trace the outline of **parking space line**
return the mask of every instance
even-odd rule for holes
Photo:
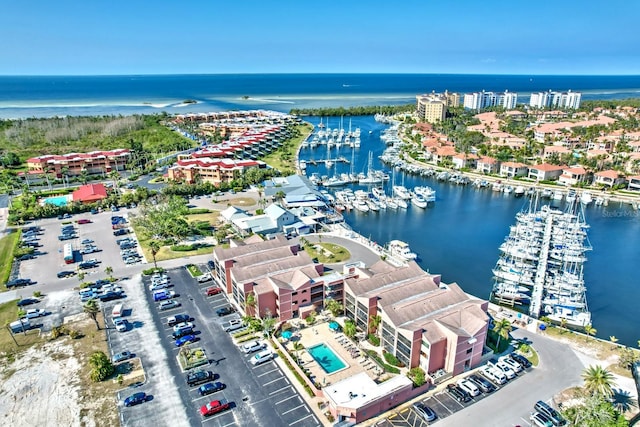
[[[266,383],[262,385],[263,387],[278,381],[285,379],[286,378],[283,377],[276,379]]]
[[[258,376],[258,378],[273,372],[279,371],[278,370],[277,368],[266,372],[259,375],[256,375],[257,378]]]
[[[234,425],[236,425],[236,423],[234,422],[227,424],[221,427],[226,427]]]
[[[277,394],[284,392],[282,391],[292,390],[291,386],[288,386],[288,387],[274,391],[274,392],[269,393],[270,396]]]
[[[288,413],[292,412],[301,407],[305,407],[304,403],[303,405],[300,405],[291,409],[281,413],[281,415],[284,415]]]
[[[298,394],[296,394],[291,396],[276,402],[273,404],[277,405],[286,401],[293,398],[298,398],[298,401],[301,402],[300,398]]]
[[[227,415],[227,411],[220,413],[216,415],[210,416],[202,420],[202,422],[203,424],[208,421],[213,420],[221,416],[226,415]]]
[[[228,302],[225,302],[225,303],[217,305],[213,305],[212,308],[213,309],[217,309],[222,307],[225,306],[229,305]]]
[[[313,414],[310,414],[306,416],[297,420],[292,423],[289,424],[289,426],[292,426],[308,418],[313,417],[315,418]]]

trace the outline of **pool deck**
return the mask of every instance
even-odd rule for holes
[[[368,376],[374,380],[378,379],[379,368],[365,353],[362,348],[358,349],[355,344],[340,332],[334,332],[329,327],[330,319],[323,319],[319,317],[314,325],[301,328],[294,328],[294,337],[285,344],[295,358],[294,342],[300,342],[305,348],[324,343],[327,345],[347,363],[348,367],[328,375],[306,350],[299,350],[298,355],[302,362],[301,366],[310,370],[312,374],[320,384],[329,385],[362,372],[366,372]]]

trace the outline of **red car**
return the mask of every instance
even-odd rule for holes
[[[230,404],[225,400],[219,401],[221,400],[210,401],[208,404],[201,406],[200,411],[201,415],[205,417],[209,416],[214,415],[230,408]]]
[[[216,295],[222,292],[222,289],[218,287],[210,287],[206,289],[206,294],[207,296],[211,296]]]
[[[76,222],[79,224],[87,224],[92,222],[91,220],[87,219],[80,219]]]

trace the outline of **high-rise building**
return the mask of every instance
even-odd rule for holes
[[[507,109],[514,109],[517,103],[517,93],[514,93],[506,91],[501,93],[481,91],[483,92],[477,92],[465,94],[463,100],[464,109],[478,110],[490,107],[498,106]]]
[[[579,108],[581,100],[581,92],[573,92],[569,90],[568,92],[557,92],[549,90],[550,91],[533,93],[532,92],[529,104],[531,107],[538,108],[556,108],[575,109]]]
[[[444,120],[449,106],[450,107],[459,105],[460,95],[456,93],[434,93],[421,95],[416,96],[417,103],[416,108],[417,114],[420,119],[430,123],[435,123]]]

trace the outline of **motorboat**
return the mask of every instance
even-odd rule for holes
[[[423,209],[427,207],[427,202],[423,196],[419,194],[415,193],[411,196],[411,204],[415,206]]]
[[[391,240],[388,245],[388,249],[391,255],[399,257],[407,261],[415,260],[417,258],[417,254],[411,251],[407,243],[399,240]]]

